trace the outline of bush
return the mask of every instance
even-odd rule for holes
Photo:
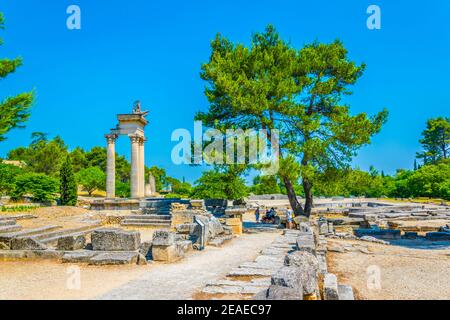
[[[27,194],[31,194],[33,196],[33,200],[37,202],[47,202],[55,200],[56,198],[59,186],[58,181],[55,179],[45,175],[45,174],[28,173],[16,177],[15,181],[15,185],[14,189],[12,193],[12,199],[18,200]]]
[[[128,198],[131,196],[130,185],[129,183],[125,183],[120,181],[116,181],[116,196],[120,198]]]
[[[16,166],[0,163],[0,195],[1,195],[5,194],[10,195],[14,188],[14,181],[16,177],[17,176],[22,173],[22,169]]]

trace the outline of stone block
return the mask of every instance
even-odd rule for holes
[[[302,289],[300,288],[293,288],[281,286],[273,285],[271,285],[267,291],[266,295],[266,299],[269,300],[303,300],[303,296]]]
[[[89,251],[75,251],[77,252],[73,252],[65,253],[62,257],[62,262],[65,263],[88,263],[92,257],[94,257],[99,252]]]
[[[316,247],[314,241],[311,239],[304,239],[298,238],[296,242],[297,250],[301,251],[305,251],[310,253],[314,255],[316,255]]]
[[[185,223],[183,224],[177,225],[175,228],[177,233],[184,234],[189,234],[192,232],[196,225],[195,223]]]
[[[311,295],[317,292],[318,285],[319,263],[318,259],[312,254],[308,252],[302,251],[296,251],[296,252],[286,255],[285,260],[285,265],[289,267],[294,267],[298,272],[300,276],[301,281],[304,295]]]
[[[85,248],[86,244],[86,239],[85,235],[79,234],[81,235],[71,235],[63,237],[58,239],[57,246],[57,250],[68,251],[80,250]]]
[[[328,223],[325,221],[319,221],[319,234],[321,235],[328,234]]]
[[[219,220],[214,217],[212,217],[208,223],[209,237],[210,239],[219,236],[219,235],[224,233],[224,230],[222,225],[219,221]]]
[[[301,232],[312,233],[312,230],[309,224],[310,223],[302,222],[299,225],[299,229]]]
[[[177,233],[165,230],[158,230],[154,232],[153,236],[152,245],[155,246],[171,246],[175,244],[176,234]]]
[[[183,211],[179,212],[172,212],[172,226],[175,227],[181,224],[188,224],[193,223],[195,214],[195,212]]]
[[[324,300],[339,300],[338,282],[337,279],[336,275],[329,273],[325,275],[324,280],[324,284],[323,288],[324,294]]]
[[[126,231],[121,229],[111,228],[109,229],[103,229],[97,230],[92,233],[91,238],[92,246],[94,251],[133,251],[138,250],[141,243],[140,238],[140,233],[137,231]]]
[[[356,229],[354,234],[358,237],[369,236],[387,240],[397,240],[401,239],[401,231],[399,230],[383,229]]]
[[[90,259],[89,262],[90,265],[120,265],[133,264],[137,264],[139,254],[136,252],[104,252],[97,254]]]
[[[10,246],[11,250],[46,250],[47,246],[37,240],[30,237],[22,237],[20,238],[13,238],[11,241]]]
[[[235,225],[231,226],[232,230],[232,234],[238,235],[242,235],[243,233],[243,228],[242,224],[238,224],[240,225]]]
[[[177,241],[175,245],[177,246],[177,250],[179,250],[183,252],[188,252],[193,250],[193,245],[191,241],[187,240],[180,240],[182,241]]]
[[[302,276],[299,270],[294,267],[284,266],[274,273],[271,279],[271,285],[286,287],[302,290],[303,286],[303,281]]]
[[[152,248],[152,256],[154,261],[167,262],[174,262],[179,260],[184,256],[184,252],[179,247],[174,244],[175,245],[167,246],[163,246],[153,245]]]
[[[355,300],[353,290],[351,286],[345,285],[338,285],[338,290],[339,300]]]
[[[227,218],[225,222],[227,226],[233,226],[242,224],[242,222],[240,218]]]
[[[332,222],[329,222],[328,225],[328,233],[332,234],[333,232],[334,234],[334,226]]]

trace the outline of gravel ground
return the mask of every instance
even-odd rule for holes
[[[441,299],[450,300],[450,249],[444,250],[421,250],[392,246],[369,244],[370,255],[359,252],[333,253],[328,253],[329,272],[337,273],[340,283],[352,285],[357,293],[357,298],[365,300],[416,300]],[[334,240],[329,243],[356,243],[352,241]],[[376,282],[370,280],[380,278],[380,287],[375,286]]]
[[[221,248],[207,247],[205,251],[192,253],[186,258],[177,263],[169,264],[155,264],[150,271],[145,273],[132,281],[105,294],[97,297],[99,299],[111,299],[115,300],[126,299],[134,299],[143,300],[147,299],[166,300],[175,300],[192,299],[194,294],[200,291],[208,282],[223,278],[230,270],[244,262],[250,261],[256,258],[259,252],[264,248],[271,244],[278,235],[278,233],[258,233],[256,234],[244,235],[232,240],[232,241]]]

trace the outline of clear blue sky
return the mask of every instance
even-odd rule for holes
[[[210,52],[209,43],[218,31],[233,41],[248,43],[252,32],[262,31],[267,24],[274,24],[282,36],[298,48],[316,39],[325,43],[340,37],[349,51],[353,60],[367,63],[367,71],[354,89],[355,94],[348,100],[354,113],[364,111],[372,114],[385,107],[390,110],[389,122],[369,147],[363,148],[354,163],[366,170],[371,164],[386,172],[393,172],[398,168],[411,168],[419,147],[418,140],[428,118],[439,116],[450,116],[450,0],[432,0],[421,3],[403,0],[308,1],[298,0],[219,1],[89,0],[69,0],[48,1],[26,0],[2,0],[0,10],[5,13],[7,28],[0,36],[4,38],[6,44],[0,48],[0,57],[13,57],[19,55],[24,58],[24,66],[0,84],[0,98],[35,88],[37,99],[26,129],[15,130],[8,134],[8,140],[0,144],[0,157],[5,156],[8,150],[29,143],[31,132],[39,131],[62,136],[71,149],[78,146],[88,149],[93,146],[105,144],[104,134],[116,124],[116,114],[129,111],[134,100],[138,99],[151,110],[150,123],[147,130],[146,166],[157,165],[165,168],[170,175],[192,181],[199,177],[201,169],[173,165],[169,155],[174,144],[170,140],[171,132],[177,128],[193,129],[193,113],[208,106],[203,93],[204,84],[199,77],[200,65],[208,59]],[[72,4],[80,5],[82,12],[82,30],[69,31],[66,27],[66,8]],[[382,12],[382,29],[374,31],[366,29],[366,8],[371,4],[380,5]],[[129,157],[129,143],[125,137],[118,142],[118,152]]]

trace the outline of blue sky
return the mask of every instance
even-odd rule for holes
[[[105,144],[104,134],[116,124],[116,114],[130,111],[133,100],[140,99],[143,105],[151,110],[150,123],[147,129],[146,164],[164,167],[170,175],[192,181],[199,177],[202,169],[172,165],[170,154],[174,143],[170,141],[172,130],[179,128],[193,129],[193,117],[196,111],[206,109],[207,102],[203,94],[204,84],[199,77],[201,63],[207,62],[210,52],[209,44],[218,31],[233,41],[248,43],[252,32],[262,31],[267,24],[274,24],[282,36],[298,48],[315,40],[328,42],[338,38],[343,41],[353,60],[367,63],[367,71],[353,90],[355,95],[348,99],[353,112],[375,113],[385,107],[390,110],[389,121],[370,146],[363,148],[353,163],[365,170],[371,165],[391,174],[398,168],[411,168],[419,147],[418,140],[428,117],[450,116],[450,0],[432,0],[422,3],[403,0],[390,1],[370,0],[340,1],[322,0],[310,1],[296,0],[222,1],[84,0],[39,1],[35,0],[2,0],[0,10],[5,13],[7,30],[0,33],[6,42],[0,49],[0,57],[22,56],[25,64],[16,73],[1,81],[0,98],[32,89],[36,89],[37,99],[26,128],[8,133],[8,140],[0,144],[0,157],[5,156],[8,150],[29,143],[31,132],[39,131],[62,136],[71,149],[79,145],[85,149]],[[80,5],[82,13],[82,30],[68,30],[66,26],[66,8],[72,4]],[[367,30],[366,25],[366,8],[372,4],[379,5],[382,11],[382,30]],[[129,156],[129,140],[123,137],[116,146],[119,153]]]

